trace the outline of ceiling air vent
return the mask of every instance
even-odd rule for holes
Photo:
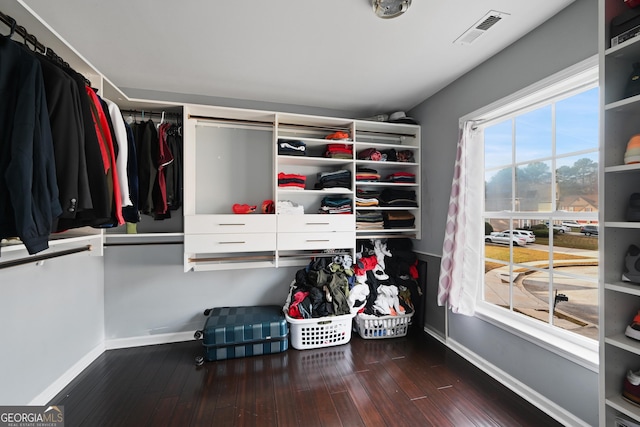
[[[485,33],[490,28],[502,19],[510,15],[509,14],[492,10],[480,19],[465,32],[454,41],[454,44],[460,44],[464,45],[473,43],[476,39]]]

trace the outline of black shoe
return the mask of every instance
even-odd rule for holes
[[[622,277],[622,281],[640,283],[640,248],[633,244],[629,246],[625,259]]]

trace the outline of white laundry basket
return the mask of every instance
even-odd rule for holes
[[[356,316],[355,321],[358,332],[361,337],[365,339],[378,339],[399,337],[406,336],[413,312],[408,314],[381,316],[369,315],[360,313]]]
[[[290,336],[290,342],[292,347],[299,350],[334,346],[344,344],[349,342],[351,338],[353,314],[331,316],[309,319],[296,319],[289,317],[285,310],[285,318],[289,324]]]

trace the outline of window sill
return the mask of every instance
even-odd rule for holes
[[[475,316],[478,318],[517,336],[597,373],[599,372],[599,347],[598,342],[572,333],[559,331],[552,327],[535,320],[529,319],[523,316],[507,312],[503,309],[492,306],[486,303],[481,302],[477,305]]]

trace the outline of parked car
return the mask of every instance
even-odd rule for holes
[[[581,226],[582,225],[575,221],[563,221],[561,225],[573,228],[580,228]]]
[[[571,231],[570,227],[569,227],[565,225],[557,224],[553,224],[553,229],[557,231],[559,233],[565,233]],[[547,222],[546,226],[549,227],[548,223]]]
[[[517,230],[504,230],[500,233],[511,233],[517,236],[521,237],[525,239],[526,243],[534,243],[536,239],[535,240],[535,235],[532,231],[515,229]],[[492,235],[498,233],[491,233]]]
[[[514,246],[525,246],[527,242],[526,243],[526,238],[509,233],[501,232],[494,233],[485,236],[485,242],[490,243],[496,243],[505,244],[509,245],[512,241]]]
[[[594,225],[586,225],[581,227],[580,232],[586,235],[587,236],[595,235],[596,236],[599,234],[598,227]]]

